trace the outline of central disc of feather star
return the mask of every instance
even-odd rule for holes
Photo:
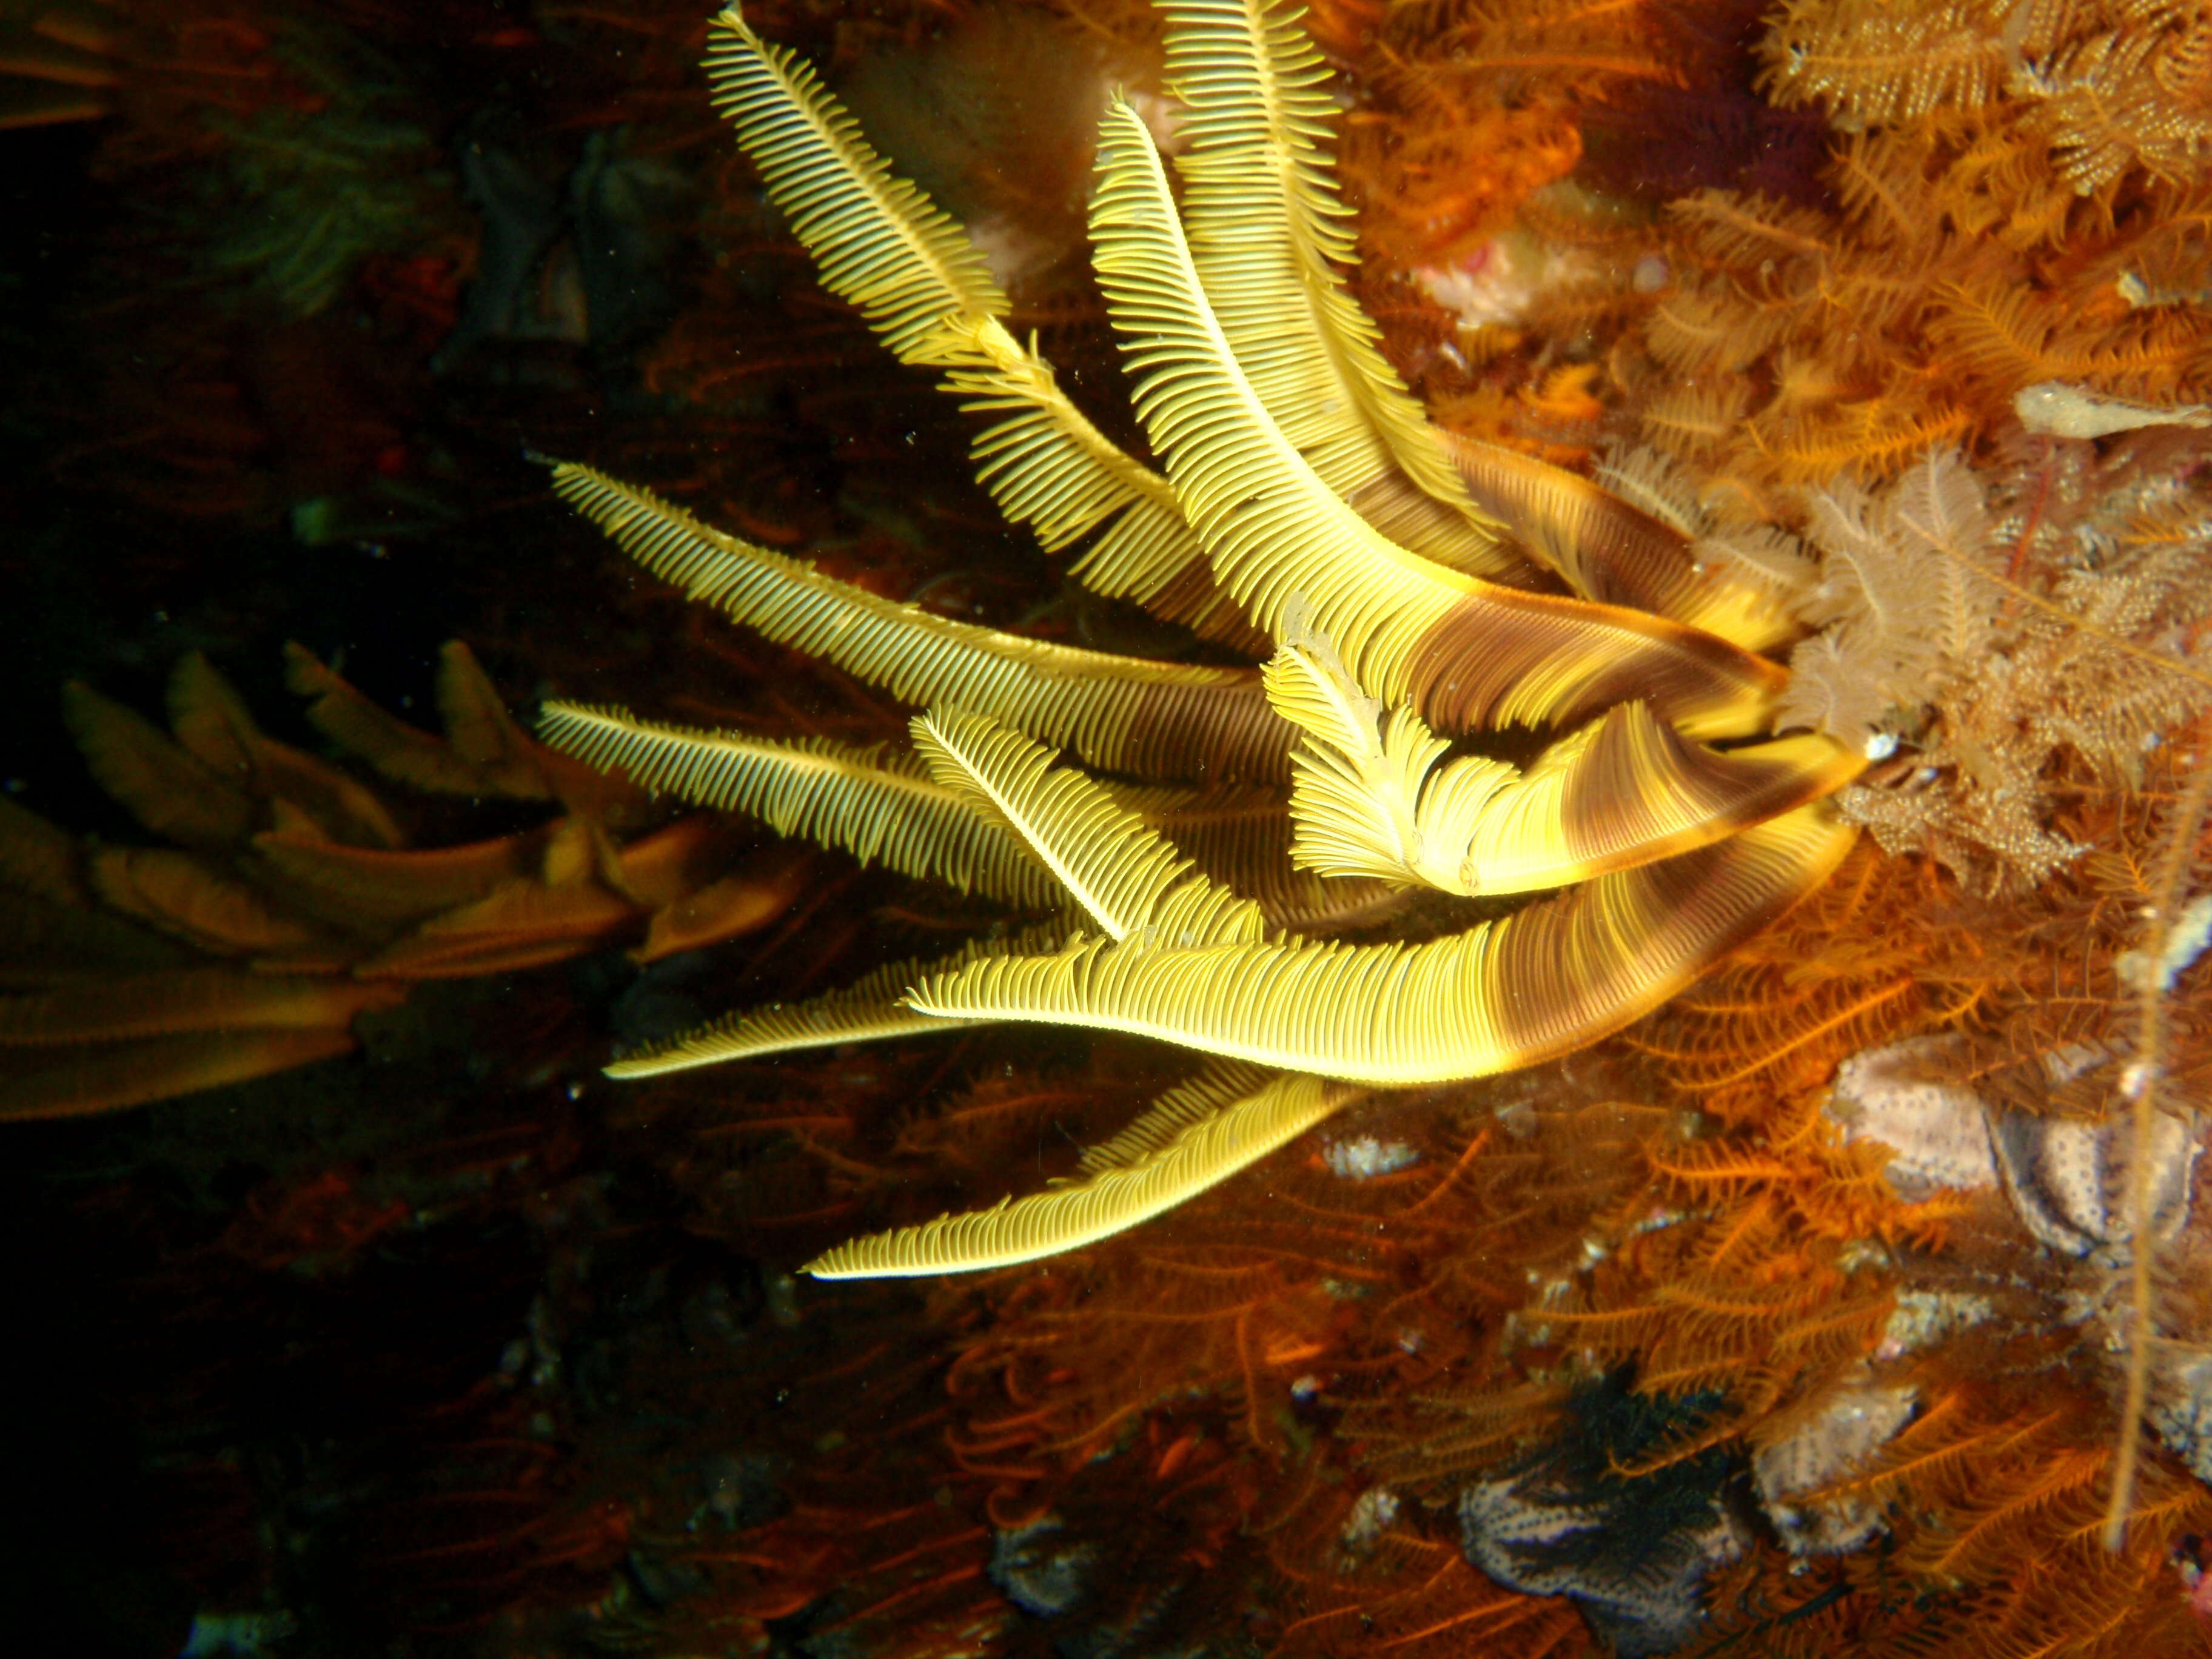
[[[1354,253],[1330,173],[1328,73],[1290,7],[1261,0],[1165,0],[1168,89],[1183,108],[1181,216],[1151,134],[1119,98],[1103,117],[1090,224],[1095,261],[1160,471],[1115,446],[1059,389],[1049,365],[1006,328],[1007,303],[960,227],[882,161],[809,67],[725,11],[707,60],[718,104],[831,290],[856,307],[900,360],[940,369],[945,390],[995,417],[973,446],[983,485],[1085,585],[1267,659],[1261,668],[1187,666],[1066,647],[954,621],[887,600],[708,527],[652,495],[577,465],[555,466],[556,488],[650,570],[771,639],[823,657],[919,709],[908,752],[665,726],[614,709],[552,703],[542,720],[549,741],[647,785],[1047,919],[939,960],[900,963],[817,1000],[741,1012],[611,1066],[617,1078],[988,1021],[1032,1021],[1139,1033],[1211,1057],[1063,1182],[1032,1197],[842,1244],[807,1266],[818,1277],[908,1275],[1000,1266],[1064,1251],[1139,1224],[1262,1158],[1373,1088],[1472,1078],[1546,1060],[1609,1034],[1655,1008],[1826,878],[1851,837],[1823,804],[1863,763],[1824,736],[1765,737],[1785,672],[1762,653],[1790,637],[1785,599],[1747,574],[1698,562],[1681,535],[1574,475],[1435,428],[1389,366],[1340,275]],[[1331,935],[1418,911],[1425,896],[1543,894],[1503,918],[1420,942],[1346,944]],[[1450,739],[1516,726],[1553,735],[1527,767],[1450,752]]]

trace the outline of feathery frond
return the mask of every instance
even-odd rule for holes
[[[1762,43],[1762,88],[1784,106],[1825,100],[1856,125],[1899,123],[1936,110],[1970,109],[1988,102],[2001,91],[2015,50],[1977,0],[1938,0],[1936,4],[1900,9],[1875,4],[1831,5],[1790,0]]]
[[[849,1242],[813,1260],[802,1271],[823,1279],[907,1277],[1009,1266],[1080,1248],[1139,1225],[1259,1161],[1351,1103],[1360,1091],[1315,1077],[1292,1075],[1262,1083],[1128,1160],[1109,1162],[1079,1181],[994,1206]],[[1181,1119],[1172,1095],[1153,1109]],[[1188,1088],[1211,1095],[1218,1091],[1203,1078]],[[1139,1151],[1133,1139],[1123,1150]]]
[[[1438,727],[1456,732],[1486,725],[1559,723],[1586,716],[1637,690],[1691,735],[1723,735],[1756,729],[1781,675],[1772,666],[1715,638],[1638,613],[1498,587],[1414,556],[1376,532],[1322,484],[1261,404],[1211,310],[1179,228],[1159,160],[1140,119],[1118,101],[1103,121],[1092,228],[1099,277],[1139,381],[1136,404],[1222,583],[1271,635],[1282,639],[1297,606],[1350,653],[1346,665],[1368,694],[1415,706]]]
[[[345,978],[246,975],[229,964],[207,964],[173,971],[64,985],[42,994],[9,997],[0,1004],[0,1048],[64,1048],[94,1042],[223,1032],[295,1030],[341,1032],[363,1008],[387,1006],[398,1000],[388,988]]]
[[[987,962],[921,983],[909,1000],[924,1012],[967,1018],[1019,1019],[1123,1030],[1246,1060],[1387,1086],[1468,1078],[1534,1064],[1622,1027],[1680,990],[1724,951],[1786,910],[1834,869],[1854,836],[1817,805],[1793,811],[1711,848],[1591,882],[1495,922],[1422,945],[1257,944],[1169,950],[1128,943],[1075,944],[1049,957]]]
[[[724,10],[710,27],[707,70],[715,105],[735,127],[740,145],[760,169],[771,197],[820,266],[825,287],[856,305],[902,361],[930,361],[939,337],[957,324],[975,326],[1004,313],[1007,303],[963,228],[911,183],[898,178],[867,143],[854,120],[828,94],[813,69],[787,49],[762,41],[733,7]]]
[[[1480,756],[1447,760],[1448,747],[1406,708],[1392,710],[1382,724],[1320,652],[1287,644],[1267,668],[1267,686],[1281,713],[1308,736],[1293,757],[1294,860],[1324,873],[1408,881],[1469,896],[1540,891],[1688,851],[1843,787],[1863,766],[1856,754],[1823,737],[1793,738],[1723,753],[1684,742],[1638,702],[1624,703],[1547,748],[1526,770]]]
[[[1800,631],[1784,591],[1729,561],[1702,559],[1687,534],[1582,477],[1518,452],[1454,436],[1449,440],[1450,455],[1478,502],[1519,531],[1540,561],[1560,573],[1578,594],[1596,603],[1638,608],[1717,636],[1753,652],[1766,650]]]
[[[1330,70],[1285,0],[1166,0],[1168,87],[1185,106],[1176,167],[1184,181],[1183,212],[1194,263],[1231,352],[1247,367],[1255,394],[1324,484],[1356,505],[1363,489],[1401,469],[1417,491],[1397,495],[1378,527],[1417,554],[1473,574],[1508,574],[1516,565],[1443,454],[1440,438],[1379,349],[1379,333],[1346,290],[1338,270],[1356,262],[1355,240],[1332,176]]]
[[[4,1099],[0,1099],[0,1121],[15,1121],[88,1115],[260,1078],[345,1054],[356,1045],[343,1025],[191,1031],[143,1039],[123,1046],[76,1045],[24,1051],[6,1065]]]
[[[1243,620],[1202,583],[1202,556],[1165,480],[1113,444],[1060,389],[1050,366],[1006,329],[1006,302],[963,230],[913,184],[894,176],[811,68],[784,48],[763,42],[731,7],[712,25],[708,68],[716,101],[799,239],[817,260],[827,288],[855,305],[901,361],[943,368],[945,386],[972,411],[1007,411],[977,436],[971,451],[978,477],[1011,520],[1031,525],[1047,551],[1060,552],[1097,532],[1073,572],[1096,592],[1131,599],[1214,636],[1240,637]]]
[[[1637,446],[1611,450],[1596,464],[1592,475],[1606,489],[1686,538],[1698,561],[1726,566],[1731,585],[1767,596],[1754,607],[1762,615],[1770,609],[1790,615],[1791,624],[1768,644],[1792,636],[1802,627],[1795,606],[1814,580],[1814,566],[1796,538],[1771,524],[1729,522],[1700,496],[1695,482],[1686,471],[1656,448]],[[1741,423],[1741,406],[1725,420],[1730,431]],[[1656,425],[1646,410],[1646,428]]]
[[[516,727],[466,644],[455,640],[441,646],[435,696],[447,730],[443,739],[419,729],[378,706],[296,643],[286,646],[287,682],[292,691],[309,698],[307,717],[331,742],[393,780],[428,792],[465,796],[499,795],[515,799],[541,800],[576,789],[591,793],[587,774],[555,779],[547,775],[547,757]]]
[[[904,1004],[905,989],[933,973],[951,972],[988,956],[1034,954],[1050,951],[1066,934],[1060,924],[1042,924],[1015,933],[972,939],[958,951],[934,958],[917,958],[890,963],[836,991],[793,1003],[775,1003],[735,1012],[714,1022],[629,1053],[604,1069],[610,1079],[635,1079],[736,1060],[758,1059],[798,1050],[917,1036],[978,1023],[925,1015]]]
[[[63,716],[88,768],[103,789],[128,809],[147,830],[192,847],[221,848],[237,844],[254,828],[257,816],[253,801],[246,793],[139,714],[82,684],[71,681],[63,688]]]
[[[309,817],[319,832],[349,845],[393,848],[404,845],[405,836],[390,811],[376,794],[337,766],[270,738],[261,730],[243,698],[201,653],[192,652],[178,665],[167,691],[170,725],[179,744],[228,781],[264,803],[282,799]],[[440,689],[452,676],[453,656],[448,655]]]
[[[1157,1097],[1139,1115],[1108,1139],[1081,1149],[1079,1166],[1085,1176],[1141,1163],[1170,1146],[1182,1133],[1280,1079],[1265,1068],[1231,1060],[1211,1060],[1190,1078]]]
[[[941,787],[978,815],[1005,822],[1091,917],[1115,939],[1157,938],[1191,945],[1257,940],[1267,930],[1260,907],[1214,884],[1099,784],[1072,769],[1054,767],[1056,754],[986,715],[943,709],[917,718],[913,727],[918,752]]]
[[[1285,777],[1289,734],[1269,710],[1255,671],[1166,664],[1060,646],[948,619],[821,574],[808,565],[715,532],[648,492],[572,463],[555,465],[555,489],[647,568],[775,641],[821,657],[919,707],[949,702],[1000,717],[1045,741],[1070,747],[1088,763],[1140,776],[1204,779]]]
[[[1822,550],[1821,580],[1799,601],[1803,619],[1826,630],[1793,653],[1793,682],[1778,709],[1778,724],[1827,731],[1844,743],[1861,747],[1887,710],[1915,710],[1935,695],[1944,678],[1972,663],[1990,630],[1991,596],[1972,579],[1985,558],[1990,532],[1988,513],[1972,471],[1951,452],[1933,448],[1895,483],[1876,495],[1846,478],[1809,494],[1808,538]]]
[[[2187,318],[2147,307],[2119,323],[2084,325],[2069,301],[2011,282],[2000,283],[1951,283],[1938,292],[1928,329],[1959,373],[1985,383],[2006,398],[2045,381],[2080,382],[2100,392],[2172,401],[2185,381],[2202,382],[2200,339]]]
[[[675,794],[694,804],[760,818],[779,833],[848,852],[860,860],[1034,910],[1054,908],[1063,898],[1054,881],[1001,819],[981,814],[933,779],[915,759],[877,747],[863,749],[817,738],[785,741],[643,721],[622,710],[551,702],[543,711],[540,728],[547,743],[597,768],[621,771],[643,787]]]
[[[1165,787],[1109,786],[1117,799],[1170,840],[1208,877],[1258,903],[1274,926],[1291,932],[1322,933],[1370,925],[1404,909],[1409,899],[1395,884],[1325,877],[1294,866],[1290,854],[1293,832],[1285,792],[1246,788],[1199,792]]]

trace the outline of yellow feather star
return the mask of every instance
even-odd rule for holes
[[[1772,593],[1694,562],[1680,534],[1583,478],[1439,432],[1396,379],[1340,274],[1353,252],[1331,178],[1326,70],[1285,0],[1166,0],[1169,89],[1186,109],[1181,211],[1147,130],[1118,98],[1103,118],[1091,222],[1094,257],[1160,471],[1117,448],[1058,389],[1050,366],[1006,328],[1006,301],[958,225],[883,162],[808,67],[724,12],[707,64],[720,106],[832,291],[854,304],[902,360],[937,368],[963,407],[992,416],[973,447],[980,481],[1085,584],[1223,641],[1258,641],[1265,667],[1194,668],[1054,646],[900,605],[708,527],[647,492],[574,465],[556,465],[555,488],[649,569],[769,637],[822,656],[919,709],[909,752],[658,726],[616,710],[552,704],[542,726],[549,743],[646,784],[1040,918],[936,962],[896,964],[810,1003],[746,1011],[611,1066],[622,1077],[987,1021],[1034,1021],[1145,1034],[1213,1057],[1060,1184],[994,1208],[853,1241],[808,1265],[820,1277],[913,1275],[1009,1265],[1080,1247],[1152,1218],[1283,1146],[1370,1089],[1465,1079],[1535,1063],[1598,1040],[1655,1008],[1826,878],[1850,841],[1822,800],[1857,773],[1860,758],[1821,736],[1765,737],[1787,673],[1760,653],[1787,638]],[[1419,943],[1344,944],[1329,934],[1387,921],[1425,894],[1538,896],[1509,915]],[[1453,750],[1453,740],[1521,726],[1551,739],[1525,767]],[[1570,591],[1522,584],[1540,566]]]

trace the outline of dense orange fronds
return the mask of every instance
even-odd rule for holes
[[[1709,191],[1672,203],[1674,281],[1651,310],[1646,343],[1668,379],[1747,378],[1750,416],[1719,456],[1734,471],[1769,486],[1820,483],[1838,473],[1888,477],[1933,443],[1988,444],[2009,427],[2014,396],[2051,380],[2170,409],[2212,388],[2212,338],[2197,307],[2203,285],[2175,255],[2201,246],[2193,168],[2211,131],[2192,99],[2212,26],[2200,12],[2088,5],[2012,13],[1973,1],[1908,9],[1807,0],[1785,10],[1759,46],[1769,95],[1785,104],[1818,106],[1835,118],[1820,205],[1787,204],[1758,194]],[[1679,432],[1645,418],[1646,441],[1686,457]],[[1787,517],[1787,497],[1765,495],[1761,510]]]
[[[2186,176],[2202,161],[2212,131],[2203,112],[2203,94],[2212,58],[2212,18],[2197,5],[2170,7],[2134,0],[2014,8],[1978,0],[1954,0],[1905,12],[1867,0],[1799,0],[1787,7],[1763,44],[1765,90],[1779,103],[1820,103],[1850,126],[1895,125],[1942,113],[1996,107],[2046,149],[2063,185],[2085,198],[2105,190],[2136,168],[2166,179]]]
[[[1590,5],[1581,0],[1539,0],[1539,3],[1449,3],[1425,1],[1384,8],[1359,45],[1366,100],[1346,118],[1342,165],[1350,196],[1362,211],[1362,239],[1376,257],[1399,268],[1482,266],[1486,243],[1512,226],[1524,203],[1573,172],[1584,153],[1580,118],[1589,109],[1646,88],[1684,88],[1698,69],[1697,47],[1661,7],[1643,3]]]

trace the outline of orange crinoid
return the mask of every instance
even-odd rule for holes
[[[1212,1064],[1086,1159],[1087,1178],[1013,1205],[854,1242],[811,1265],[822,1276],[924,1273],[1036,1258],[1125,1229],[1251,1164],[1368,1089],[1480,1077],[1565,1054],[1650,1012],[1821,882],[1853,836],[1822,802],[1863,769],[1856,749],[1816,732],[1771,736],[1787,672],[1762,653],[1794,634],[1787,590],[1752,564],[1694,557],[1683,534],[1573,475],[1443,433],[1405,391],[1341,280],[1352,251],[1329,172],[1326,70],[1288,5],[1169,0],[1167,83],[1185,112],[1171,165],[1131,104],[1115,98],[1102,122],[1091,225],[1096,270],[1133,379],[1134,404],[1164,472],[1118,448],[1060,391],[1048,364],[1005,326],[1007,303],[962,228],[881,161],[809,68],[725,12],[708,64],[723,110],[832,290],[857,306],[898,357],[942,370],[945,390],[997,416],[974,447],[984,485],[1085,584],[1266,660],[1263,666],[1191,666],[1045,644],[899,605],[708,528],[647,493],[576,465],[556,467],[556,488],[649,568],[775,640],[821,655],[922,710],[903,754],[671,727],[606,708],[553,704],[547,740],[638,781],[1051,919],[803,1005],[749,1011],[617,1065],[622,1077],[975,1021],[1023,1020],[1134,1032],[1204,1052]],[[1454,932],[1435,913],[1455,899],[1486,904]]]

